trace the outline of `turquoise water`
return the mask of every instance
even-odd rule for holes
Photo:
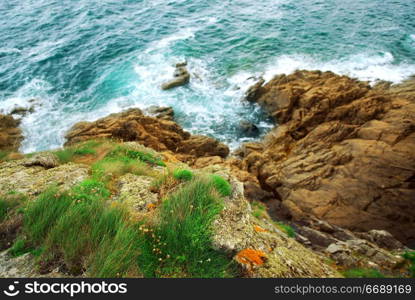
[[[191,132],[213,135],[235,147],[241,142],[251,139],[238,133],[237,125],[242,118],[257,123],[263,134],[271,125],[262,115],[258,108],[239,101],[247,87],[255,80],[251,77],[263,75],[268,79],[277,73],[290,72],[298,68],[329,70],[372,81],[380,79],[398,82],[415,73],[415,0],[265,0],[261,1],[245,0],[236,1],[190,0],[172,1],[146,0],[1,0],[0,5],[0,110],[7,113],[15,106],[27,106],[30,99],[36,98],[36,112],[21,119],[26,138],[21,149],[27,152],[58,147],[63,143],[65,131],[78,121],[95,119],[131,107],[145,108],[151,105],[169,105],[175,108],[178,122]],[[160,91],[159,85],[172,76],[173,64],[187,59],[192,76],[190,85],[169,91]]]

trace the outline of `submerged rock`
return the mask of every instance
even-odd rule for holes
[[[174,74],[174,78],[167,82],[163,83],[161,87],[163,90],[167,90],[176,87],[184,85],[188,83],[190,79],[190,74],[187,70],[186,65],[187,67],[187,62],[182,62],[184,63],[180,63],[176,64],[176,68]]]
[[[240,131],[242,135],[252,137],[258,136],[260,132],[258,127],[254,124],[253,123],[246,120],[243,120],[239,122],[239,131]]]
[[[280,75],[265,84],[261,81],[251,89],[248,95],[249,100],[258,103],[278,122],[278,126],[267,135],[262,143],[263,150],[252,149],[239,153],[243,157],[241,166],[259,179],[262,187],[275,194],[294,221],[300,221],[315,216],[336,225],[356,231],[366,231],[374,229],[387,230],[401,241],[406,242],[415,239],[415,158],[415,80],[409,81],[400,85],[371,88],[367,83],[329,72],[311,71],[298,71],[290,75]]]

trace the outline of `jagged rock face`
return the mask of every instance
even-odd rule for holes
[[[9,115],[4,115],[0,114],[0,150],[7,151],[17,151],[20,146],[20,144],[23,139],[22,131],[19,127],[20,121],[15,119]]]
[[[181,128],[178,124],[172,121],[157,118],[144,115],[140,109],[130,109],[124,112],[110,115],[94,122],[82,122],[75,124],[66,136],[67,140],[66,146],[72,144],[90,139],[105,138],[110,138],[119,139],[125,141],[137,141],[148,147],[152,148],[158,151],[164,151],[169,150],[179,154],[199,157],[208,156],[215,156],[226,157],[229,153],[229,148],[225,145],[212,138],[204,136],[192,136]]]
[[[306,219],[312,215],[336,225],[358,231],[366,231],[374,229],[385,229],[404,242],[415,240],[415,81],[405,83],[400,86],[379,85],[373,88],[366,83],[328,72],[311,71],[298,71],[291,75],[280,75],[264,85],[260,83],[250,89],[248,100],[257,102],[276,119],[278,126],[267,135],[261,147],[256,146],[240,153],[243,157],[242,167],[259,178],[261,186],[277,195],[294,220]]]

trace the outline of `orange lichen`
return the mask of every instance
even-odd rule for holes
[[[150,204],[147,204],[147,208],[148,210],[152,210],[156,208],[156,204],[152,203],[148,203]]]
[[[258,266],[263,264],[266,260],[266,255],[263,251],[259,250],[256,250],[248,248],[243,250],[242,250],[236,255],[235,259],[240,263],[252,266],[252,265],[256,265]]]
[[[269,231],[257,225],[255,225],[253,226],[255,231],[258,232],[265,232]]]

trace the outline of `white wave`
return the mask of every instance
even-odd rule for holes
[[[379,80],[389,81],[395,83],[399,83],[415,73],[415,65],[404,63],[395,64],[393,55],[387,52],[375,54],[359,54],[347,57],[339,60],[323,61],[308,55],[283,55],[278,57],[267,66],[265,72],[264,77],[267,81],[277,74],[288,74],[300,69],[330,71],[340,74],[345,75],[374,83]]]
[[[15,53],[20,54],[21,52],[22,51],[16,48],[0,48],[0,54],[13,54]]]

